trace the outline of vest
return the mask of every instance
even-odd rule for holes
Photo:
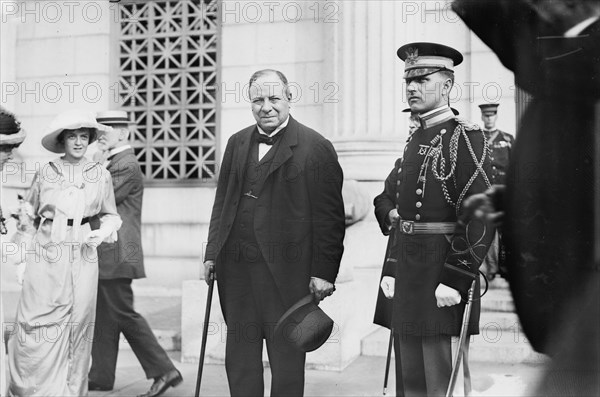
[[[280,146],[281,139],[278,139],[271,149],[266,153],[262,160],[258,161],[258,149],[259,145],[254,134],[244,169],[242,184],[241,195],[234,222],[228,238],[223,248],[222,254],[227,259],[244,262],[260,260],[264,261],[255,236],[254,227],[254,219],[257,200],[261,193],[264,185],[275,154]],[[286,131],[280,131],[279,135]]]

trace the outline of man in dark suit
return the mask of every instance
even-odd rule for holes
[[[393,301],[391,324],[394,334],[397,375],[397,396],[444,395],[447,389],[452,371],[451,339],[460,333],[467,292],[489,247],[495,229],[481,221],[464,218],[461,208],[463,199],[473,194],[485,191],[491,184],[488,177],[490,162],[484,134],[478,126],[456,116],[448,105],[449,94],[454,82],[454,67],[462,62],[463,56],[454,49],[437,43],[410,43],[398,49],[397,54],[405,63],[406,92],[411,112],[419,115],[420,125],[410,136],[403,155],[385,181],[384,191],[374,199],[376,217],[384,234],[391,235],[388,245],[381,283],[383,294]],[[479,334],[479,302],[475,301],[469,322],[468,335]],[[470,391],[467,349],[464,353],[464,380],[465,394]],[[385,313],[377,312],[375,321],[383,325],[390,320]],[[474,298],[479,296],[478,283]]]
[[[506,189],[493,191],[473,199],[470,204],[476,214],[493,219],[505,218],[502,227],[506,243],[508,278],[518,314],[526,336],[536,350],[555,357],[537,391],[537,395],[598,395],[600,391],[600,215],[599,205],[600,149],[600,2],[593,0],[571,1],[502,0],[490,1],[456,0],[452,7],[466,23],[497,55],[502,63],[514,72],[516,83],[533,97],[522,117],[518,135],[512,150]]]
[[[92,353],[92,365],[89,375],[89,390],[112,390],[114,384],[120,332],[124,335],[141,364],[148,379],[154,379],[154,383],[144,397],[152,397],[159,396],[170,387],[178,385],[182,380],[181,375],[158,342],[146,320],[134,310],[134,300],[131,280],[145,277],[141,239],[141,214],[143,194],[143,177],[135,154],[128,142],[130,122],[125,111],[107,111],[97,114],[97,122],[113,128],[98,137],[99,146],[107,152],[107,159],[104,163],[112,177],[117,210],[123,221],[123,225],[118,232],[118,240],[114,243],[103,243],[98,247],[99,279],[96,320]]]
[[[284,312],[303,297],[311,293],[317,302],[332,294],[342,254],[345,229],[345,215],[341,191],[343,176],[333,145],[318,133],[295,120],[289,113],[291,96],[286,77],[278,70],[260,70],[250,78],[249,98],[256,124],[243,129],[230,138],[224,154],[211,220],[205,256],[205,276],[207,281],[216,274],[223,313],[228,328],[226,346],[226,369],[231,396],[260,396],[264,394],[262,357],[263,339],[266,341],[272,375],[271,396],[303,396],[305,354],[274,338],[273,333],[276,324]]]

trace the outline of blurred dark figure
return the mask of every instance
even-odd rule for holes
[[[504,214],[504,233],[507,251],[508,277],[518,313],[525,333],[536,350],[552,355],[554,359],[540,385],[539,395],[600,395],[600,310],[598,244],[598,198],[593,199],[598,181],[598,147],[600,103],[600,1],[534,0],[464,1],[458,0],[453,3],[453,8],[467,24],[498,56],[504,65],[514,71],[517,84],[534,97],[523,116],[513,151],[505,192],[497,190],[472,199],[466,204],[483,215],[486,211],[494,217]]]

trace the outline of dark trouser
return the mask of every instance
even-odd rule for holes
[[[397,381],[397,395],[409,397],[418,396],[445,396],[451,375],[453,355],[451,337],[446,335],[426,336],[415,336],[395,334],[394,345],[396,357],[401,357],[401,362],[396,359],[396,376],[402,378],[402,382],[399,387]],[[470,373],[468,365],[460,366],[464,373],[465,395],[470,394]],[[464,358],[464,363],[468,363],[468,343]],[[463,389],[458,380],[456,390]]]
[[[274,327],[284,311],[282,300],[273,278],[263,258],[259,255],[256,261],[241,260],[222,263],[224,280],[219,284],[219,288],[224,288],[227,330],[226,354],[226,368],[231,396],[264,396],[263,366],[262,362],[263,340],[265,338],[272,376],[271,396],[302,396],[304,391],[304,377],[305,353],[294,350],[273,341]]]
[[[143,368],[148,379],[158,377],[175,368],[172,362],[158,342],[147,322],[141,315],[134,310],[134,299],[131,285],[132,279],[99,280],[95,330],[92,351],[92,364],[89,376],[90,381],[102,386],[110,387],[114,386],[120,332],[124,335]]]

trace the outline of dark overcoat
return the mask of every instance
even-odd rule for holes
[[[116,154],[111,158],[107,168],[112,177],[117,210],[123,222],[118,234],[118,240],[113,243],[103,243],[98,247],[99,279],[110,279],[123,278],[136,279],[145,277],[144,260],[141,239],[141,215],[143,196],[143,176],[137,159],[132,148],[129,148]]]
[[[256,202],[253,229],[261,252],[272,274],[286,309],[308,294],[310,277],[317,277],[335,283],[343,251],[343,241],[345,233],[345,214],[341,190],[343,181],[343,174],[332,144],[317,132],[303,125],[290,116],[289,122],[280,140],[265,182]],[[233,226],[242,191],[244,171],[250,149],[251,138],[257,127],[253,125],[234,134],[228,141],[223,159],[210,223],[208,243],[205,252],[205,260],[215,260],[220,299],[223,306],[226,301],[224,284],[228,280],[223,276],[221,260],[226,256],[221,254]]]
[[[547,22],[524,2],[507,0],[479,2],[466,0],[454,2],[453,8],[476,34],[495,52],[506,67],[514,71],[517,84],[533,96],[523,116],[512,153],[505,197],[505,219],[503,231],[509,280],[515,303],[526,336],[537,351],[551,353],[553,336],[557,335],[558,324],[568,321],[568,304],[578,305],[585,299],[580,295],[589,279],[598,280],[598,263],[594,264],[594,237],[598,242],[598,234],[594,230],[594,220],[598,215],[598,201],[594,197],[600,166],[594,147],[598,148],[600,96],[600,21],[596,20],[576,37],[568,38],[556,26]]]

